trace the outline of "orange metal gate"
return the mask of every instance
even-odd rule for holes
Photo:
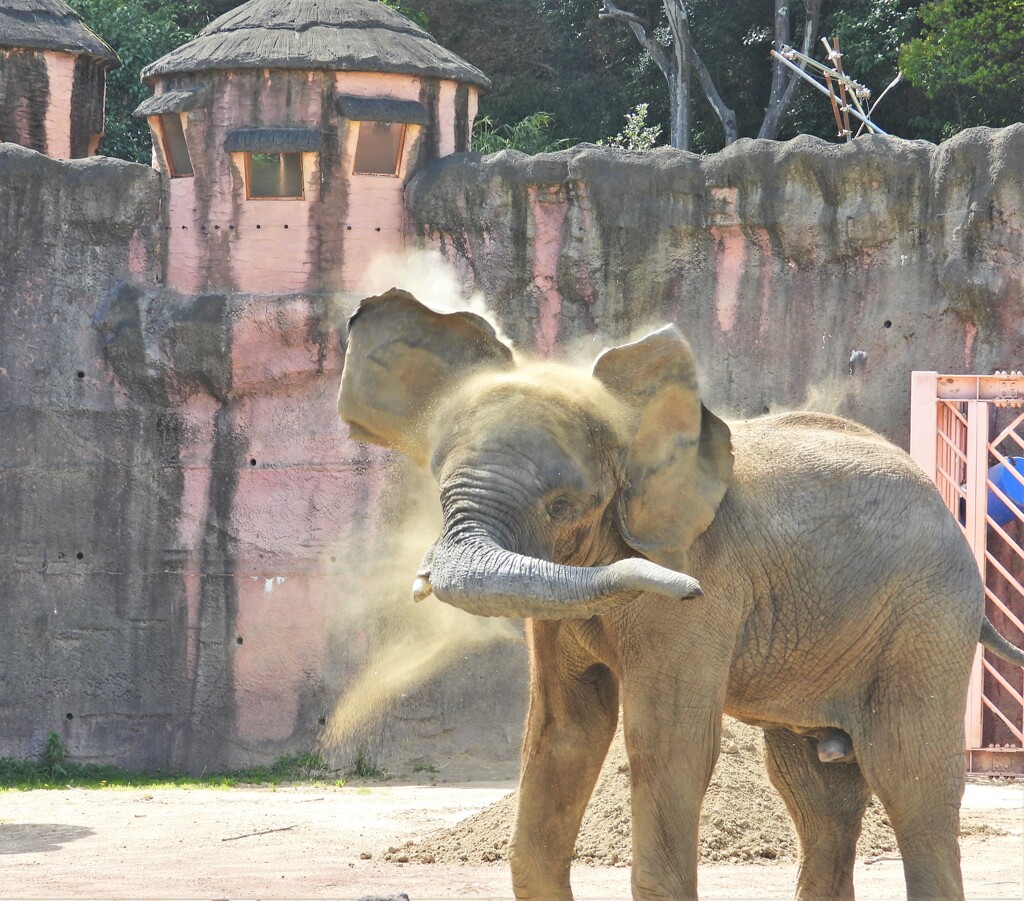
[[[1020,373],[985,376],[943,375],[932,372],[912,373],[911,456],[935,482],[951,514],[956,517],[974,553],[985,584],[987,615],[999,631],[1017,646],[1024,645],[1024,414],[1024,376]],[[969,772],[1024,773],[1024,670],[993,657],[978,645],[965,715]]]

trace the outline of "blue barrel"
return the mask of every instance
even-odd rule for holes
[[[1024,457],[1008,457],[1005,464],[1000,463],[990,468],[988,475],[989,481],[1011,500],[1016,508],[1024,510],[1024,486],[1018,478],[1024,478]],[[987,511],[989,517],[999,525],[1006,525],[1015,518],[1015,511],[1005,503],[991,489],[988,494]],[[1011,465],[1017,473],[1018,477],[1007,470]]]

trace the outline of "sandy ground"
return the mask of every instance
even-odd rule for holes
[[[361,895],[406,892],[412,901],[432,899],[504,899],[512,897],[506,866],[449,866],[385,863],[380,856],[389,849],[449,826],[489,805],[515,786],[505,783],[480,784],[257,789],[79,790],[0,793],[0,896],[7,898],[318,898],[355,899]],[[962,839],[963,870],[969,899],[1024,899],[1024,784],[969,784],[963,807],[963,820],[991,827]],[[767,862],[758,864],[714,864],[701,867],[701,894],[706,899],[792,898],[797,865]],[[629,898],[629,871],[623,867],[574,867],[573,881],[578,901]],[[857,865],[856,884],[860,900],[903,897],[901,862],[894,857]]]

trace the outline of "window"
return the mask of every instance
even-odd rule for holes
[[[370,121],[360,121],[358,127],[358,134],[354,164],[354,173],[359,174],[393,176],[398,174],[405,133],[405,125],[401,123]]]
[[[301,152],[251,152],[245,154],[247,193],[248,199],[303,199],[304,195],[302,156]]]
[[[194,173],[182,124],[181,115],[177,113],[159,115],[164,154],[172,178],[193,177]]]

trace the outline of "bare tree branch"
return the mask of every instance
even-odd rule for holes
[[[774,27],[774,46],[777,51],[781,47],[791,45],[791,20],[788,6],[789,0],[775,0]],[[786,68],[776,60],[773,66],[771,90],[767,110],[771,110],[780,103],[786,87],[789,73]]]
[[[673,147],[689,150],[691,130],[690,69],[685,47],[677,38],[673,43],[673,55],[669,54],[657,41],[649,24],[635,14],[619,8],[610,0],[604,0],[598,17],[625,22],[630,27],[640,44],[648,51],[665,78],[669,90],[670,110],[670,142]]]
[[[628,11],[621,9],[608,0],[604,0],[603,6],[599,11],[599,18],[604,19],[623,21],[630,27],[638,41],[650,54],[655,63],[666,78],[673,77],[671,61],[663,48],[657,41],[645,22],[638,16]]]
[[[761,138],[776,139],[782,124],[782,120],[802,79],[796,73],[790,72],[788,76],[788,83],[784,92],[774,105],[769,105],[757,137]],[[817,40],[822,0],[804,0],[805,14],[805,27],[801,51],[806,55],[811,55],[811,50]],[[775,67],[780,68],[781,64],[776,60]],[[774,49],[779,50],[780,44]],[[801,63],[800,68],[805,68]]]

